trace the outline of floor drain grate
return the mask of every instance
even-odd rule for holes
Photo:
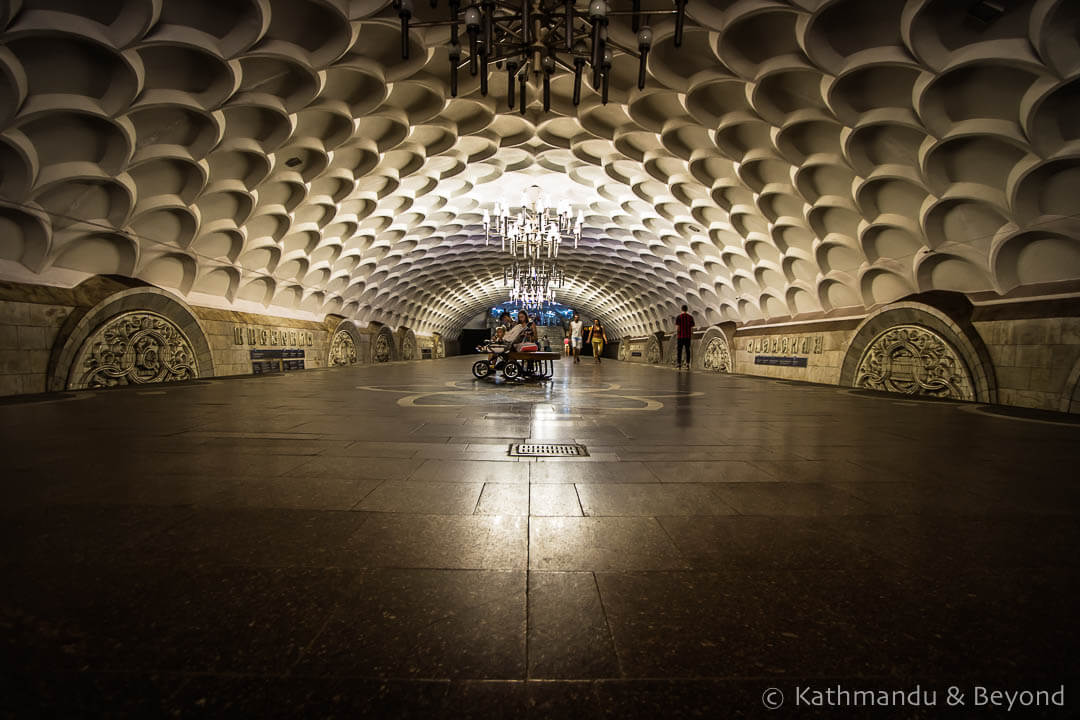
[[[584,445],[563,443],[551,443],[533,444],[515,443],[510,445],[509,455],[519,457],[588,457],[588,451]]]

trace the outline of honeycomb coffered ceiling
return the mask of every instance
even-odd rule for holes
[[[1059,292],[1080,278],[1080,3],[1069,0],[977,2],[941,0],[692,0],[683,48],[673,48],[671,22],[655,22],[647,88],[636,90],[637,59],[615,54],[609,104],[586,87],[579,108],[570,104],[571,75],[555,77],[551,112],[543,112],[533,83],[526,115],[507,109],[505,74],[493,72],[489,98],[466,71],[457,99],[449,96],[445,28],[413,28],[410,61],[401,61],[398,17],[385,1],[351,0],[0,0],[0,272],[6,278],[69,285],[98,272],[142,278],[200,304],[306,317],[334,314],[451,334],[478,311],[503,299],[501,253],[483,243],[481,213],[535,183],[585,212],[587,229],[580,248],[560,253],[570,278],[559,299],[606,318],[617,334],[641,334],[668,324],[675,305],[686,301],[704,322],[760,323],[857,314],[912,293],[942,288],[977,295]],[[633,46],[628,17],[612,18],[611,37]],[[416,20],[442,19],[447,10],[417,1]]]

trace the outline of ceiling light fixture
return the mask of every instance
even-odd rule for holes
[[[496,201],[493,219],[488,210],[484,210],[483,221],[485,237],[485,246],[489,244],[493,235],[501,237],[501,249],[524,259],[557,258],[562,240],[573,240],[575,250],[581,238],[584,219],[583,212],[579,210],[575,221],[569,203],[564,201],[556,208],[550,208],[546,197],[538,186],[532,185],[522,193],[520,208],[516,217],[512,217],[510,207]]]
[[[553,262],[530,260],[526,261],[517,261],[504,267],[504,286],[509,289],[510,300],[526,307],[541,308],[547,304],[556,303],[555,287],[563,288],[565,284],[565,275],[562,269]]]
[[[552,75],[560,68],[574,74],[573,105],[579,105],[584,68],[587,63],[591,70],[591,87],[600,91],[602,102],[607,103],[610,72],[616,50],[639,59],[638,89],[645,88],[647,58],[653,39],[653,29],[642,25],[642,18],[657,15],[675,15],[674,46],[681,47],[688,0],[673,0],[673,10],[642,11],[640,0],[633,0],[633,10],[611,11],[606,0],[591,0],[580,9],[577,0],[481,0],[462,7],[462,0],[449,0],[450,20],[412,23],[415,0],[395,0],[394,5],[401,22],[403,59],[409,59],[409,28],[424,27],[449,27],[451,32],[449,50],[451,95],[456,98],[458,91],[458,70],[467,66],[471,76],[479,75],[481,95],[488,95],[489,64],[507,68],[508,108],[517,106],[523,115],[526,111],[528,74],[541,85],[544,111],[550,110],[551,99],[550,84]],[[609,18],[620,15],[632,16],[632,29],[637,35],[637,51],[608,38]],[[464,46],[460,41],[460,25],[465,27],[467,41]],[[437,0],[430,0],[431,8],[437,7]]]

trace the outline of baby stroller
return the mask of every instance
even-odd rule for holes
[[[512,358],[511,353],[515,351],[511,344],[495,341],[490,341],[477,348],[477,351],[490,353],[491,357],[476,361],[472,367],[472,374],[479,379],[483,379],[502,371],[505,378],[513,380],[534,374],[531,363]],[[535,352],[539,349],[536,344],[531,342],[521,343],[516,352],[528,353]]]
[[[477,379],[482,379],[503,370],[508,360],[508,356],[511,349],[511,344],[491,340],[476,348],[477,352],[489,353],[491,357],[475,361],[472,367],[472,373]]]

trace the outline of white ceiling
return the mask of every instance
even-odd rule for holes
[[[484,307],[502,300],[500,252],[483,244],[481,212],[535,182],[586,211],[587,236],[578,250],[564,252],[569,281],[559,299],[606,318],[617,334],[640,334],[668,325],[674,306],[687,301],[702,321],[774,322],[858,314],[917,291],[959,290],[978,297],[1075,291],[1080,275],[1080,3],[1070,0],[1011,1],[1005,15],[986,27],[973,23],[957,0],[693,0],[683,48],[673,48],[670,22],[656,24],[646,91],[636,90],[637,59],[617,55],[608,105],[586,86],[579,109],[569,103],[571,76],[555,78],[552,113],[543,113],[533,84],[526,116],[507,110],[504,74],[493,74],[489,98],[464,71],[458,99],[449,98],[445,29],[414,29],[410,61],[401,62],[398,17],[383,1],[357,0],[0,0],[0,276],[69,285],[93,273],[114,273],[141,278],[202,304],[304,317],[332,314],[451,334]],[[611,37],[635,45],[627,18],[613,19]],[[419,21],[444,16],[446,1],[434,13],[417,0]]]

